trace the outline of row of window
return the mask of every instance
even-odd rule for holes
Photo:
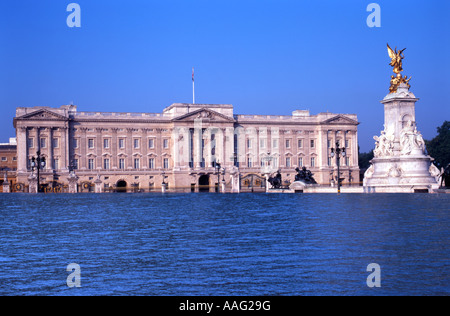
[[[291,157],[286,157],[286,162],[285,166],[288,168],[293,167],[292,162],[293,162]],[[304,164],[304,159],[303,157],[299,157],[297,162],[298,162],[297,166],[300,167],[306,166]],[[253,161],[252,157],[248,157],[247,160],[247,167],[252,168],[254,164],[253,165]],[[311,157],[310,160],[310,167],[315,167],[316,165],[316,157]],[[278,162],[277,158],[273,158],[272,162],[269,162],[269,164],[273,164],[274,166],[278,166]],[[350,164],[350,159],[349,157],[345,157],[345,166],[349,166]],[[328,159],[328,165],[331,166],[332,164],[332,159],[330,156]],[[264,166],[265,161],[261,161],[261,166]]]
[[[126,139],[121,138],[119,139],[118,140],[118,147],[123,150],[126,146]],[[138,150],[141,146],[141,140],[139,139],[133,139],[133,148]],[[106,149],[110,148],[110,139],[103,139],[103,148]],[[95,140],[93,139],[88,139],[88,148],[91,149],[95,148]],[[155,140],[153,139],[149,139],[148,142],[148,148],[151,149],[155,148]],[[165,149],[169,148],[169,139],[163,139],[163,148]],[[74,139],[74,148],[79,148],[78,139]]]
[[[118,146],[120,149],[124,149],[126,145],[126,139],[120,138],[118,141]],[[88,148],[91,149],[95,148],[95,139],[89,137],[88,142]],[[47,138],[40,138],[40,148],[46,148],[47,144]],[[52,145],[54,149],[59,147],[59,138],[52,138]],[[103,141],[103,148],[107,149],[110,148],[110,139],[105,138]],[[133,139],[133,148],[137,149],[140,148],[140,139]],[[155,139],[148,139],[148,148],[155,148]],[[304,148],[304,139],[298,139],[297,142],[298,148]],[[165,149],[169,148],[169,139],[163,139],[163,148]],[[266,148],[266,139],[260,139],[260,148],[262,149]],[[253,139],[247,139],[247,148],[253,148]],[[28,142],[28,147],[34,147],[34,139],[29,137]],[[74,138],[73,143],[73,148],[79,148],[79,140]],[[272,142],[272,148],[278,148],[278,139],[274,139]],[[311,139],[309,144],[311,149],[316,147],[316,143],[314,139]],[[291,148],[291,140],[287,139],[285,142],[285,148]],[[333,147],[332,141],[328,139],[328,148]],[[345,147],[349,149],[349,140],[345,140]]]
[[[1,162],[7,162],[8,160],[8,158],[6,157],[1,157]],[[17,157],[13,157],[12,160],[13,161],[17,161]]]
[[[39,139],[40,143],[40,148],[46,148],[47,146],[47,138],[41,138]],[[57,138],[53,138],[52,141],[52,147],[55,148],[59,148],[59,139]],[[34,138],[28,138],[28,146],[29,148],[33,148],[34,146]]]
[[[293,166],[292,163],[293,162],[291,157],[286,157],[285,164],[286,167],[289,168]],[[247,161],[247,167],[251,168],[254,167],[253,158],[248,156]],[[272,158],[273,159],[267,163],[270,165],[274,165],[272,166],[278,167],[278,158]],[[304,165],[304,158],[299,156],[298,161],[298,167],[303,167]],[[315,167],[316,165],[316,157],[311,157],[310,160],[310,167]],[[265,162],[261,160],[261,167],[263,167]]]
[[[260,139],[259,147],[262,149],[266,148],[266,139]],[[290,139],[286,139],[285,142],[285,148],[291,148],[292,144],[292,140]],[[316,146],[316,140],[312,138],[309,142],[309,147],[311,148],[315,148]],[[304,146],[304,141],[303,139],[299,139],[298,138],[297,143],[298,148],[303,148]],[[247,148],[252,148],[253,146],[253,139],[247,139]],[[278,139],[273,139],[272,142],[272,148],[278,148]],[[328,148],[334,147],[332,145],[332,141],[328,139]],[[345,140],[345,147],[349,149],[349,140]]]
[[[90,171],[96,169],[96,159],[89,158],[87,162],[88,163],[87,167]],[[111,169],[111,161],[108,157],[103,159],[103,164],[102,169],[107,170]],[[141,169],[141,158],[134,158],[133,161],[133,169]],[[123,170],[124,168],[125,170],[125,159],[121,157],[118,161],[118,168]],[[155,159],[153,158],[149,158],[148,164],[148,168],[151,169],[155,169]],[[164,157],[163,162],[163,169],[169,169],[170,167],[169,159]],[[79,169],[79,162],[78,158],[73,160],[73,166],[75,170]]]
[[[95,139],[89,138],[87,141],[87,145],[89,149],[95,148]],[[120,138],[118,141],[118,146],[120,149],[124,149],[126,145],[126,139]],[[47,148],[47,138],[40,138],[40,148]],[[103,139],[103,148],[107,149],[110,148],[110,139]],[[140,139],[133,139],[133,148],[137,149],[140,148]],[[53,138],[52,148],[59,148],[59,138]],[[148,139],[148,148],[155,148],[155,139]],[[34,148],[34,138],[28,138],[28,148]],[[163,148],[165,149],[169,148],[169,139],[163,139]],[[73,148],[79,148],[79,139],[73,139]]]

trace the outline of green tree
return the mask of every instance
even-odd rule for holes
[[[445,121],[442,126],[437,128],[438,135],[430,141],[425,141],[428,152],[431,157],[435,159],[435,163],[439,168],[443,167],[445,168],[450,162],[450,121]]]
[[[373,150],[369,151],[371,152],[365,153],[359,153],[358,159],[359,161],[359,166],[361,170],[364,170],[369,168],[370,166],[370,162],[374,157]],[[358,146],[358,150],[359,152],[359,148]]]

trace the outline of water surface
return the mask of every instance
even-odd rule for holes
[[[446,295],[450,294],[449,277],[450,195],[416,194],[244,194],[106,194],[52,195],[0,194],[0,295]],[[365,270],[370,263],[378,263],[381,267],[382,288],[368,288],[365,281],[370,273]],[[66,266],[75,262],[81,266],[81,288],[68,288]]]

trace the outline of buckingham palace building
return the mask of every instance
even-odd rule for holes
[[[216,191],[222,188],[222,192],[262,191],[266,185],[264,178],[279,171],[286,183],[294,181],[296,167],[307,167],[320,185],[331,186],[337,178],[336,159],[331,158],[331,149],[338,141],[346,150],[346,156],[341,159],[340,174],[344,185],[359,184],[357,116],[353,114],[320,113],[314,116],[305,110],[296,110],[290,115],[235,115],[233,106],[228,104],[194,104],[174,103],[159,113],[79,112],[75,105],[65,105],[58,108],[46,107],[17,107],[14,122],[17,140],[17,190],[30,193],[31,181],[35,181],[39,171],[38,188],[47,192],[68,192],[69,183],[76,183],[76,192],[147,192],[165,190],[176,192]],[[46,160],[39,170],[35,170],[38,155]]]

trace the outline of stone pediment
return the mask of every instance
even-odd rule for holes
[[[46,109],[41,109],[35,111],[16,118],[17,119],[38,120],[68,120],[68,118],[59,114],[53,112]]]
[[[334,117],[333,117],[322,122],[320,123],[323,125],[328,125],[328,124],[332,125],[336,124],[337,125],[346,124],[355,125],[359,125],[359,122],[358,122],[343,115],[338,115]]]
[[[236,121],[232,118],[212,110],[208,109],[200,109],[180,116],[173,119],[173,121],[182,122],[193,122],[197,120],[201,120],[206,122],[227,123],[233,123]]]

